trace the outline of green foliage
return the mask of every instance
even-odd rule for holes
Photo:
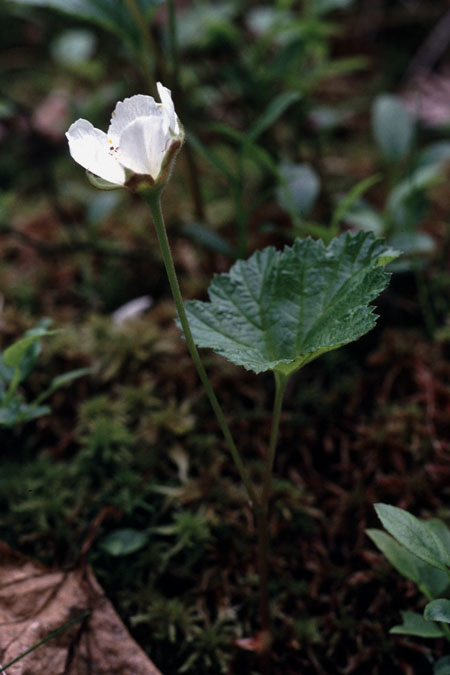
[[[43,7],[57,10],[77,18],[87,20],[99,25],[104,28],[117,34],[132,45],[133,41],[139,40],[139,35],[133,17],[127,4],[124,0],[7,0],[15,3],[38,7]],[[146,18],[162,3],[162,0],[136,0],[137,6]]]
[[[114,530],[101,540],[99,544],[103,550],[113,556],[125,556],[136,552],[143,548],[148,542],[148,536],[143,532],[130,528],[124,528],[122,529]]]
[[[270,247],[255,253],[246,261],[238,261],[227,274],[216,275],[209,289],[210,302],[192,301],[185,304],[194,338],[198,346],[210,348],[233,362],[257,373],[272,370],[288,375],[323,353],[357,339],[375,325],[374,309],[369,304],[387,285],[389,277],[381,267],[397,256],[371,234],[359,232],[356,236],[346,234],[334,240],[327,248],[319,241],[297,239],[292,247],[287,247],[281,252]]]
[[[435,624],[427,620],[422,615],[408,611],[401,611],[402,619],[402,624],[392,627],[389,632],[392,634],[410,635],[427,638],[438,638],[443,636],[442,630]]]
[[[416,583],[420,583],[420,576],[415,557],[392,537],[381,530],[368,529],[366,533],[383,553],[390,562],[400,574]]]
[[[308,214],[317,199],[320,189],[320,179],[315,171],[308,164],[299,164],[295,165],[287,164],[283,164],[280,168],[280,185],[277,189],[276,195],[280,206],[293,216],[294,222],[296,217],[302,217]]]
[[[428,603],[425,608],[424,613],[424,618],[429,621],[435,621],[447,623],[450,623],[450,600],[445,598],[439,598]]]
[[[375,510],[383,525],[393,537],[409,551],[430,565],[446,572],[450,564],[450,551],[432,526],[426,521],[422,521],[406,511],[402,509],[385,504],[375,504]]]
[[[450,675],[450,656],[444,656],[435,663],[433,667],[433,675]]]
[[[450,582],[450,530],[443,521],[436,519],[425,521],[420,520],[405,510],[385,504],[376,504],[375,509],[382,523],[392,536],[377,530],[368,530],[367,533],[375,544],[385,555],[398,572],[415,583],[430,602],[426,605],[423,616],[409,611],[401,612],[403,621],[401,625],[394,626],[390,632],[396,634],[406,634],[429,638],[444,637],[450,639],[449,631],[435,622],[450,623],[450,600],[438,596],[447,592]]]
[[[21,380],[30,372],[31,367],[31,363],[35,361],[40,349],[40,338],[53,333],[43,328],[37,328],[30,331],[22,338],[17,341],[3,352],[2,358],[5,365],[13,370],[17,369],[21,369]]]
[[[414,125],[410,113],[400,99],[394,96],[384,94],[378,96],[373,105],[372,121],[374,136],[380,150],[388,161],[397,162],[404,160],[411,150],[414,134]]]
[[[296,92],[291,92],[287,91],[280,94],[272,100],[262,114],[249,129],[245,136],[246,142],[255,142],[261,134],[274,124],[278,119],[291,105],[299,100],[299,94]]]
[[[35,328],[31,329],[20,339],[7,348],[0,356],[0,426],[11,427],[17,424],[30,421],[50,412],[50,408],[40,404],[57,389],[90,372],[87,368],[74,370],[53,378],[48,388],[38,396],[30,403],[25,402],[22,394],[17,391],[19,384],[27,379],[36,366],[41,350],[41,338],[49,335],[53,335],[59,331],[47,330],[50,321],[45,319]]]
[[[419,558],[388,534],[382,530],[366,530],[368,535],[397,571],[405,577],[414,582],[425,595],[432,597],[436,597],[445,591],[450,582],[447,574],[440,569],[437,569]]]
[[[131,621],[133,626],[140,626],[145,625],[159,643],[167,645],[166,653],[168,654],[166,668],[175,668],[177,673],[194,673],[203,675],[227,673],[230,656],[230,642],[236,635],[236,630],[232,616],[219,615],[215,621],[205,626],[197,609],[193,606],[186,606],[177,598],[168,598],[159,596],[155,593],[145,611],[132,617]],[[172,648],[176,643],[177,649]]]

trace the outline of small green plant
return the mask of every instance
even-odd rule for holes
[[[443,167],[449,156],[449,148],[447,143],[438,142],[419,150],[416,143],[417,131],[411,113],[401,99],[393,95],[381,94],[375,99],[372,109],[372,124],[373,134],[380,157],[386,169],[389,187],[383,211],[378,210],[362,199],[356,200],[346,214],[346,221],[353,225],[386,237],[391,245],[400,248],[407,257],[434,250],[434,240],[426,233],[420,231],[418,227],[428,212],[430,190],[444,180]],[[401,263],[403,267],[408,264],[405,256]]]
[[[35,419],[50,412],[49,406],[41,404],[59,388],[90,372],[87,368],[74,370],[53,378],[49,386],[31,402],[26,402],[23,395],[19,390],[19,386],[27,379],[36,366],[41,349],[41,338],[54,334],[56,331],[47,329],[51,321],[43,320],[38,326],[26,332],[23,337],[7,348],[0,356],[0,426],[9,427]]]
[[[412,611],[402,611],[402,624],[394,626],[389,631],[394,634],[411,635],[426,638],[435,638],[444,637],[450,642],[450,601],[448,597],[450,582],[450,530],[441,519],[420,520],[407,511],[390,505],[379,503],[374,506],[378,516],[389,534],[382,530],[372,529],[367,530],[368,535],[397,571],[415,584],[428,601],[422,615]],[[447,655],[434,664],[434,675],[443,675],[448,672],[450,659]]]

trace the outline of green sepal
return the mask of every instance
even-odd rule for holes
[[[92,186],[98,189],[106,191],[120,189],[126,187],[123,185],[116,184],[108,181],[94,174],[88,170],[86,170],[86,175],[88,179]]]

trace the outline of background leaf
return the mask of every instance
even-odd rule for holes
[[[382,504],[375,504],[375,510],[383,525],[394,538],[418,557],[431,565],[440,569],[446,572],[447,567],[450,563],[450,553],[445,550],[439,541],[439,537],[432,528],[427,527],[427,523],[420,520],[405,510],[390,505]]]
[[[432,566],[420,559],[400,544],[392,537],[381,530],[371,529],[366,531],[367,534],[396,570],[405,577],[411,580],[418,585],[419,589],[433,597],[438,597],[448,587],[449,583],[448,575],[443,571]]]
[[[279,168],[280,180],[280,184],[276,190],[276,194],[279,205],[288,212],[292,212],[302,217],[306,215],[310,211],[316,200],[320,190],[320,180],[313,168],[306,164],[284,164]]]
[[[290,91],[282,93],[272,100],[260,117],[256,120],[255,124],[251,127],[246,135],[247,141],[254,141],[280,117],[287,109],[291,104],[299,100],[300,94],[297,92]]]
[[[103,539],[100,544],[101,548],[111,555],[114,556],[124,556],[135,552],[146,546],[148,539],[148,535],[144,532],[135,529],[127,528],[114,530]]]
[[[376,318],[369,303],[386,287],[389,277],[380,266],[380,260],[384,256],[383,264],[393,257],[382,241],[375,239],[372,233],[359,232],[356,236],[347,233],[336,239],[326,248],[322,242],[309,239],[297,239],[292,247],[286,247],[282,252],[269,247],[252,255],[247,261],[238,261],[227,274],[215,275],[209,289],[210,302],[192,301],[185,304],[194,338],[198,346],[211,348],[234,363],[256,372],[275,370],[288,375],[322,353],[357,339],[374,326]]]
[[[433,675],[450,675],[450,656],[444,656],[435,663],[433,667]]]
[[[14,343],[3,352],[3,361],[6,366],[12,368],[20,368],[30,348],[44,336],[53,334],[57,331],[49,331],[43,328],[39,328],[28,334]]]
[[[380,150],[386,159],[393,162],[397,162],[403,160],[411,152],[414,132],[414,124],[411,116],[406,107],[400,99],[391,95],[384,94],[377,97],[374,103],[372,111],[372,126],[375,139]]]
[[[437,621],[441,622],[450,623],[450,599],[439,598],[441,599],[436,599],[427,604],[424,611],[424,618],[429,621]]]
[[[404,634],[427,638],[438,638],[443,636],[443,633],[439,626],[431,622],[424,619],[424,617],[416,613],[408,611],[401,611],[403,622],[402,624],[392,627],[389,632],[392,634]]]
[[[139,41],[139,34],[135,22],[128,9],[127,4],[124,0],[8,0],[19,4],[54,9],[81,19],[87,20],[97,24],[110,31],[125,37],[131,46],[134,41]],[[153,10],[162,4],[163,0],[135,0],[145,16],[149,17]]]
[[[419,571],[415,561],[417,558],[402,546],[392,537],[381,530],[371,529],[366,531],[367,534],[379,549],[386,557],[396,570],[405,577],[417,583],[420,581]]]

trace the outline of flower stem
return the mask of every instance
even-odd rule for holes
[[[173,297],[189,351],[215,414],[237,469],[251,501],[252,507],[257,503],[257,496],[249,478],[248,474],[238,450],[235,444],[222,410],[201,360],[190,329],[178,281],[161,209],[160,198],[161,191],[151,189],[140,193],[148,205],[152,215],[165,267]]]
[[[14,371],[13,376],[10,383],[9,388],[3,401],[3,407],[7,407],[10,403],[19,384],[20,380],[21,372],[20,368],[15,367]]]
[[[270,672],[269,656],[272,639],[268,585],[269,571],[269,504],[273,469],[279,432],[279,428],[283,398],[288,380],[287,376],[274,371],[275,383],[275,392],[270,439],[268,451],[266,459],[261,498],[255,512],[258,534],[258,558],[260,601],[260,619],[262,638],[261,666],[264,675]]]

